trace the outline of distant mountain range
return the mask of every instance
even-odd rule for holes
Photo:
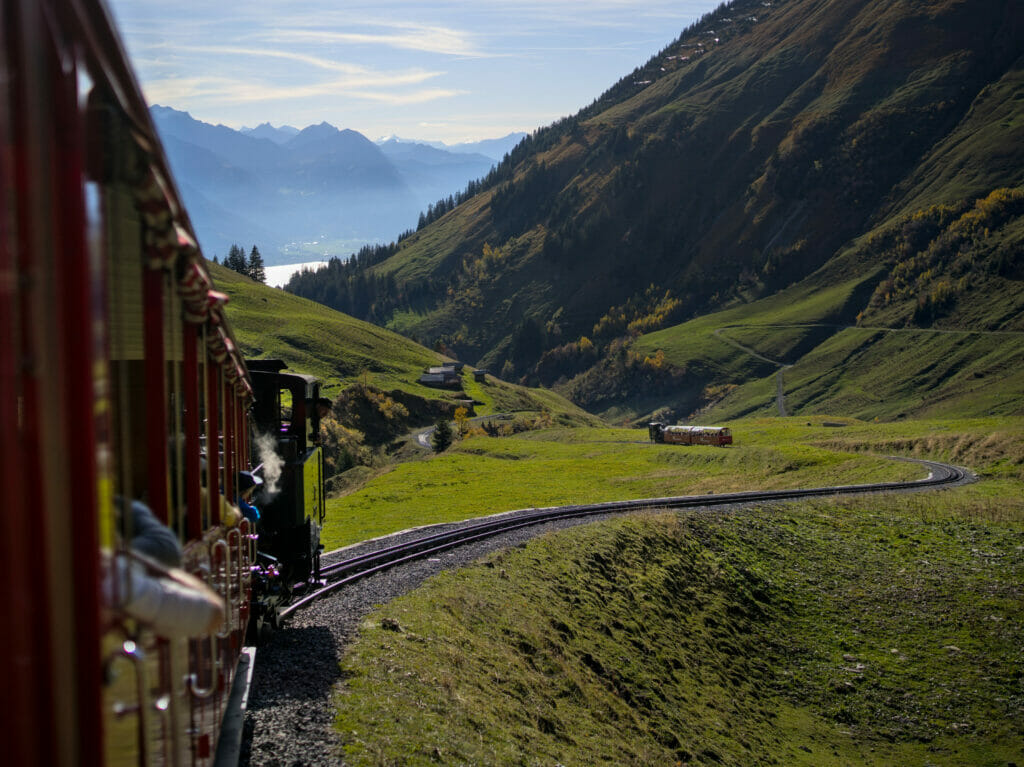
[[[155,104],[150,110],[204,253],[223,258],[232,243],[259,247],[267,265],[306,260],[325,255],[346,256],[368,242],[393,241],[401,231],[415,228],[419,213],[438,200],[461,191],[468,182],[483,177],[524,135],[511,134],[505,138],[448,148],[395,139],[376,144],[354,130],[342,130],[325,122],[300,130],[290,126],[274,127],[269,123],[239,130],[200,122],[187,113]]]

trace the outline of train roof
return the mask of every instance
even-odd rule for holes
[[[686,425],[674,425],[665,427],[665,431],[684,432],[694,432],[719,431],[728,430],[728,427],[720,426],[708,426]]]
[[[145,158],[146,168],[137,190],[140,207],[154,231],[153,235],[165,267],[183,275],[180,286],[192,321],[202,321],[208,326],[207,341],[216,354],[225,356],[229,377],[241,394],[252,397],[252,388],[244,358],[234,339],[224,308],[229,297],[216,291],[199,246],[195,232],[170,169],[170,164],[123,44],[103,0],[76,0],[54,4],[70,29],[76,29],[82,55],[87,62],[89,75],[98,88],[104,92],[107,102],[118,109],[132,128],[128,133],[131,142]]]
[[[287,363],[279,359],[248,359],[247,365],[250,372],[265,372],[278,373],[287,368]]]

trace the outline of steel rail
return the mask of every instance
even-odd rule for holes
[[[950,486],[974,480],[974,476],[964,469],[946,463],[893,456],[892,459],[917,463],[929,469],[929,477],[916,480],[782,490],[754,491],[654,498],[518,510],[485,518],[482,522],[420,537],[321,567],[321,574],[331,580],[328,584],[287,607],[280,615],[281,621],[320,598],[360,578],[455,547],[521,528],[569,518],[652,509],[673,509],[784,501],[803,498],[894,491],[905,491]]]

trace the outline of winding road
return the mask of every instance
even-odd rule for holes
[[[425,449],[432,450],[431,437],[436,427],[431,426],[414,434],[416,443]],[[495,413],[495,414],[476,416],[468,419],[469,422],[476,423],[487,421],[499,420],[503,421],[512,419],[515,416],[511,413]],[[455,425],[454,420],[451,424]]]

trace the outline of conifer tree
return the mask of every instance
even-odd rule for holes
[[[244,251],[240,245],[232,244],[224,261],[223,265],[241,274],[248,274],[248,266]]]
[[[453,432],[451,425],[447,419],[442,418],[436,423],[432,438],[432,444],[435,452],[440,453],[447,449],[453,443]]]
[[[265,284],[266,278],[263,259],[256,245],[253,245],[247,264],[246,272],[252,280]]]

